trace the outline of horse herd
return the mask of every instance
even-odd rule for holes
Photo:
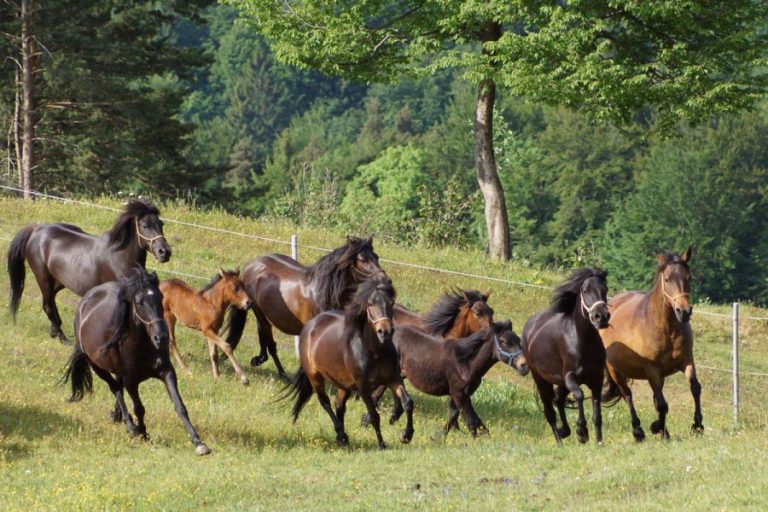
[[[590,390],[596,442],[602,442],[601,403],[623,398],[629,407],[634,438],[641,442],[645,435],[634,407],[629,379],[649,380],[658,417],[651,425],[651,432],[669,438],[665,423],[668,407],[662,391],[665,377],[682,370],[688,378],[695,405],[693,432],[703,429],[690,323],[690,250],[659,255],[652,290],[621,293],[608,300],[605,270],[580,268],[555,290],[550,306],[529,318],[519,338],[509,321],[495,321],[488,293],[459,289],[444,293],[424,316],[396,304],[396,292],[373,249],[372,239],[353,238],[308,267],[282,254],[265,255],[246,264],[242,272],[222,270],[199,292],[177,279],[161,281],[144,269],[148,251],[161,263],[172,257],[157,207],[143,201],[130,201],[109,231],[97,238],[69,224],[30,225],[19,232],[10,245],[7,262],[11,288],[10,309],[14,322],[24,286],[26,261],[42,292],[43,309],[51,322],[50,335],[68,344],[54,296],[64,287],[81,296],[75,315],[76,344],[63,380],[71,382],[73,402],[92,389],[92,371],[108,384],[116,400],[112,420],[124,422],[129,432],[146,438],[145,413],[137,387],[148,378],[161,379],[199,455],[211,452],[196,433],[179,392],[170,354],[187,370],[175,343],[176,322],[201,331],[208,343],[213,375],[218,376],[218,350],[226,354],[243,385],[249,382],[234,355],[251,310],[256,321],[261,352],[250,361],[255,367],[272,358],[279,374],[286,378],[271,328],[300,337],[296,348],[301,365],[283,395],[294,400],[294,422],[314,393],[332,420],[339,443],[348,443],[344,422],[347,401],[355,392],[368,408],[363,421],[374,428],[380,448],[384,447],[377,404],[386,389],[391,389],[394,406],[389,422],[394,423],[405,413],[407,422],[400,439],[408,443],[413,435],[413,403],[403,381],[429,395],[449,397],[445,433],[457,427],[460,413],[472,435],[487,429],[472,406],[471,397],[493,364],[502,361],[524,375],[531,372],[543,405],[544,414],[558,444],[571,433],[564,409],[570,394],[579,408],[575,434],[580,442],[588,441],[582,384]],[[219,336],[227,310],[231,311],[226,340]],[[328,382],[337,389],[334,406],[325,391]],[[134,402],[133,417],[125,406],[124,390]]]

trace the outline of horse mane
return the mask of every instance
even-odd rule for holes
[[[432,307],[423,317],[424,325],[427,331],[432,334],[444,336],[451,330],[458,314],[463,308],[470,307],[477,301],[486,301],[485,297],[481,292],[474,290],[463,290],[455,288],[444,293]]]
[[[558,286],[555,290],[551,303],[550,308],[553,312],[562,313],[570,313],[577,304],[582,283],[587,279],[594,277],[605,280],[607,276],[607,271],[601,269],[585,268],[573,271],[568,280]]]
[[[124,276],[117,281],[118,285],[118,304],[113,313],[111,322],[115,327],[115,331],[113,335],[100,349],[102,353],[105,353],[114,347],[120,345],[127,336],[131,319],[131,309],[132,299],[141,289],[153,288],[157,289],[159,285],[159,281],[155,272],[147,273],[145,269],[137,266],[133,268]]]
[[[201,294],[206,292],[213,288],[223,277],[221,273],[217,273],[204,287],[199,290]],[[223,270],[224,274],[228,277],[236,277],[239,275],[239,271],[235,270]]]
[[[133,239],[135,235],[134,230],[135,219],[140,219],[147,215],[160,215],[158,208],[148,202],[141,200],[131,200],[126,204],[123,212],[118,218],[108,232],[108,244],[118,250],[124,249]]]
[[[309,279],[317,284],[318,294],[316,299],[319,310],[323,311],[335,309],[343,309],[349,301],[354,290],[355,281],[353,273],[352,265],[359,254],[367,250],[373,252],[371,239],[362,239],[349,236],[347,244],[337,248],[317,261],[310,269]]]
[[[478,353],[485,343],[490,339],[489,330],[493,330],[493,326],[488,327],[476,332],[471,335],[456,342],[453,346],[457,359],[462,363],[468,363],[477,356]]]
[[[367,307],[369,298],[376,292],[381,292],[385,294],[394,302],[396,293],[391,280],[386,275],[383,271],[380,273],[366,280],[359,284],[352,299],[344,309],[345,325],[353,330],[357,330],[361,329],[367,320]],[[351,339],[351,332],[345,332],[344,339]]]

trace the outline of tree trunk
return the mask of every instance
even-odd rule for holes
[[[34,64],[33,50],[32,9],[32,0],[21,0],[21,33],[22,37],[21,54],[21,61],[22,75],[21,79],[22,93],[22,117],[23,121],[21,161],[19,171],[24,199],[32,199],[34,159],[34,150],[33,146],[35,125],[34,114],[33,68]]]
[[[484,198],[485,216],[488,234],[488,255],[495,259],[509,259],[511,255],[509,235],[509,224],[504,195],[497,171],[493,142],[493,114],[496,86],[494,81],[490,78],[481,81],[478,86],[475,122],[475,158],[478,183]],[[501,26],[496,23],[488,23],[484,28],[483,41],[497,41],[501,35]]]

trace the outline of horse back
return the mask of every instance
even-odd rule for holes
[[[355,386],[352,376],[352,370],[349,366],[351,352],[349,340],[344,339],[344,316],[342,312],[333,310],[320,313],[305,324],[301,331],[299,342],[299,353],[300,363],[306,374],[313,380],[319,375],[332,382],[335,386],[350,389]]]
[[[448,374],[449,366],[454,369],[455,364],[451,364],[447,354],[453,351],[453,344],[458,340],[446,340],[427,334],[414,326],[396,326],[393,336],[393,342],[398,352],[401,372],[406,376],[416,389],[429,394],[440,396],[448,394],[449,390]]]

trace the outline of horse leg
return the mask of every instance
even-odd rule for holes
[[[693,418],[694,422],[691,427],[691,433],[700,434],[704,431],[703,422],[703,418],[701,410],[700,398],[701,392],[701,386],[697,378],[695,365],[692,361],[685,366],[684,372],[689,382],[692,395],[693,396],[695,409]]]
[[[195,448],[196,455],[205,455],[210,453],[210,449],[201,441],[189,418],[187,410],[178,392],[176,372],[171,366],[170,369],[160,374],[159,377],[164,383],[169,396],[174,405],[175,409],[187,431]]]
[[[189,373],[191,373],[190,368],[186,365],[182,359],[177,347],[175,334],[175,330],[176,320],[175,316],[171,314],[165,315],[165,320],[168,326],[169,334],[169,350],[176,360],[179,366],[184,370]]]
[[[231,345],[221,338],[211,329],[205,329],[203,332],[209,342],[214,344],[220,348],[223,351],[230,361],[236,373],[240,379],[243,385],[249,385],[249,380],[235,359]]]
[[[602,371],[600,374],[600,378],[591,383],[590,387],[592,404],[593,422],[595,430],[595,438],[597,444],[602,444],[602,420],[601,397],[603,377]]]
[[[217,348],[215,344],[209,339],[207,339],[209,351],[209,358],[211,362],[213,375],[215,379],[218,379],[220,375],[218,367],[218,359]]]
[[[661,434],[663,439],[669,439],[670,436],[665,424],[666,416],[668,412],[668,404],[663,394],[664,379],[656,370],[647,372],[649,383],[653,392],[654,405],[658,413],[658,419],[651,423],[651,431],[655,434]]]
[[[372,397],[372,392],[367,382],[360,380],[355,383],[360,397],[366,406],[370,420],[370,423],[374,428],[378,443],[379,449],[385,449],[386,445],[383,440],[380,427],[380,416]]]
[[[546,420],[550,426],[554,435],[558,446],[562,446],[562,440],[556,425],[556,414],[553,406],[553,402],[555,395],[554,389],[552,384],[540,377],[535,373],[532,374],[539,393],[542,403],[544,415]]]
[[[62,322],[55,300],[56,294],[64,287],[51,276],[47,274],[40,277],[36,276],[42,295],[42,307],[51,324],[49,330],[51,338],[58,337],[61,343],[66,345],[70,344],[70,340],[66,336],[61,328]]]
[[[335,413],[338,420],[342,426],[342,431],[344,427],[344,420],[346,409],[346,404],[350,395],[349,391],[340,387],[337,391],[335,405],[336,408]]]
[[[633,431],[633,435],[636,442],[642,442],[645,438],[645,434],[635,408],[631,389],[626,378],[610,366],[607,366],[609,377],[617,386],[629,409]]]
[[[460,411],[459,409],[450,397],[448,400],[448,406],[449,410],[448,413],[447,422],[444,428],[445,436],[449,433],[451,429],[455,428],[458,431],[460,431],[458,420],[459,415]]]
[[[320,403],[323,408],[331,418],[335,429],[337,442],[343,445],[348,445],[348,437],[345,432],[343,423],[338,418],[334,412],[331,405],[330,400],[325,390],[324,381],[320,380],[316,381],[310,377],[310,381]]]
[[[555,401],[561,421],[562,427],[557,430],[562,440],[570,436],[571,432],[567,419],[565,408],[565,404],[568,393],[568,389],[564,386],[557,386],[555,397]]]
[[[271,325],[262,311],[255,305],[251,308],[257,320],[257,325],[260,347],[260,354],[251,359],[251,366],[259,366],[268,360],[267,352],[271,355],[275,364],[279,376],[283,378],[287,377],[277,353],[277,345],[274,339]]]
[[[390,387],[394,397],[396,397],[396,403],[401,405],[400,415],[402,415],[402,409],[404,408],[406,415],[406,427],[401,433],[401,443],[409,443],[413,436],[414,431],[413,424],[413,413],[414,405],[412,400],[406,390],[401,379]],[[397,421],[393,414],[393,423]]]
[[[124,400],[123,391],[124,387],[121,379],[116,379],[107,371],[95,365],[90,365],[95,374],[107,383],[116,400],[115,410],[111,412],[112,419],[116,422],[121,420],[125,423],[127,431],[132,435],[138,435],[139,432],[128,410]]]
[[[149,439],[144,421],[145,413],[145,409],[138,393],[138,383],[131,382],[130,384],[126,384],[125,388],[132,400],[134,405],[134,415],[136,416],[137,424],[137,431],[145,440]]]
[[[577,438],[580,443],[586,443],[589,436],[585,417],[583,404],[584,400],[584,394],[576,379],[574,372],[570,371],[566,373],[564,381],[565,385],[573,396],[577,404],[578,410],[578,415],[576,432]]]
[[[477,436],[477,432],[480,427],[481,423],[479,418],[472,407],[470,398],[467,394],[465,388],[451,392],[450,397],[452,400],[460,410],[468,429],[474,438]]]
[[[381,398],[386,390],[386,386],[380,386],[373,392],[372,396],[375,405],[378,409],[378,404]],[[361,426],[365,427],[370,426],[370,417],[368,413],[364,413],[361,417]],[[393,418],[397,407],[397,398],[393,391],[393,399],[395,404],[395,408],[393,408]],[[393,423],[399,418],[399,414],[396,419],[390,421]],[[402,403],[400,404],[400,409],[402,409]],[[402,410],[401,410],[400,414],[402,414]]]

